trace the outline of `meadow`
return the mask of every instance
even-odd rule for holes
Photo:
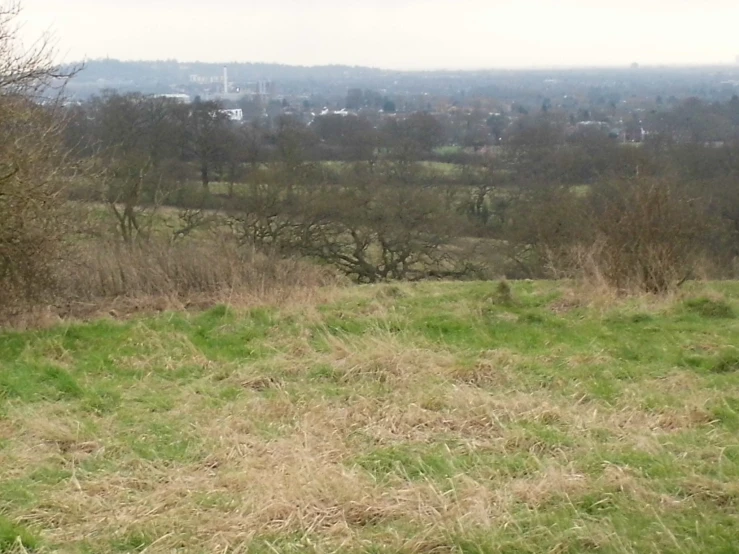
[[[131,317],[62,322],[45,329],[0,332],[0,552],[393,553],[593,552],[618,553],[726,553],[739,551],[739,282],[690,283],[678,295],[619,298],[581,289],[573,283],[522,281],[508,284],[435,282],[319,288],[288,299],[252,304],[219,304],[205,311],[175,311]]]

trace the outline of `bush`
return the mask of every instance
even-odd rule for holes
[[[509,277],[515,276],[528,278],[561,277],[573,277],[579,273],[572,258],[572,249],[588,240],[592,235],[587,229],[589,222],[586,216],[588,212],[584,207],[586,199],[575,193],[568,187],[550,187],[530,191],[513,207],[505,233],[506,254],[519,273],[508,272]]]
[[[620,290],[635,289],[652,293],[665,293],[691,278],[704,246],[703,241],[708,225],[703,207],[699,202],[668,182],[659,180],[636,180],[598,189],[592,197],[591,219],[594,232],[593,257],[599,272],[609,284]]]
[[[16,304],[37,299],[43,295],[53,279],[53,266],[59,257],[61,244],[65,233],[65,222],[61,192],[64,183],[60,174],[63,170],[63,156],[57,141],[61,126],[52,112],[23,98],[0,96],[0,304]]]
[[[662,294],[674,289],[693,276],[697,264],[706,252],[705,237],[710,225],[703,205],[679,188],[663,180],[637,179],[632,181],[602,184],[596,187],[579,201],[574,194],[569,194],[569,205],[563,201],[549,203],[550,213],[548,218],[536,218],[541,229],[534,244],[539,255],[547,259],[554,276],[580,278],[624,292],[635,291]]]
[[[64,229],[60,215],[62,204],[61,190],[65,179],[66,158],[62,146],[63,122],[55,103],[48,101],[49,85],[55,80],[63,82],[66,77],[53,65],[54,53],[48,40],[38,40],[30,50],[23,48],[15,21],[20,9],[16,2],[0,4],[0,305],[16,304],[37,298],[47,289],[52,278],[52,267],[58,256]],[[48,98],[43,104],[37,101],[42,95]]]

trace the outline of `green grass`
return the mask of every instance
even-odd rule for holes
[[[34,551],[39,545],[39,539],[25,527],[15,523],[0,515],[0,552],[11,552],[18,549],[23,548],[27,551]]]
[[[596,299],[563,283],[515,282],[509,293],[496,283],[431,283],[369,286],[324,291],[322,302],[307,300],[291,306],[252,309],[218,306],[202,313],[169,313],[123,321],[103,320],[62,325],[44,330],[0,333],[0,552],[85,552],[409,552],[491,553],[496,552],[736,552],[739,520],[739,282],[692,284],[679,298]]]

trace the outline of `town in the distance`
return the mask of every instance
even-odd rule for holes
[[[179,102],[216,101],[230,119],[239,122],[258,121],[269,127],[283,115],[309,126],[321,115],[360,116],[377,127],[389,118],[400,118],[416,112],[431,114],[446,128],[446,145],[481,151],[505,141],[505,130],[522,115],[551,112],[564,116],[564,124],[570,132],[586,127],[599,129],[620,142],[641,143],[648,133],[659,133],[665,126],[665,114],[686,103],[710,105],[730,101],[739,94],[739,55],[734,65],[694,67],[642,67],[637,63],[621,68],[605,68],[405,72],[346,66],[309,67],[256,63],[211,64],[170,61],[121,61],[110,59],[92,60],[82,64],[83,68],[66,86],[70,103],[81,103],[93,96],[112,91],[122,94],[134,92],[152,96],[168,97]],[[725,139],[718,128],[706,132],[706,142],[720,143]]]

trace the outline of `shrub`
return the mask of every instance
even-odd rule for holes
[[[58,257],[60,243],[65,233],[60,214],[62,203],[61,191],[65,176],[66,160],[62,145],[63,122],[55,103],[38,101],[40,94],[49,92],[48,85],[53,81],[65,78],[53,65],[54,54],[48,41],[41,40],[30,50],[25,50],[17,34],[18,28],[14,22],[19,12],[18,4],[12,2],[0,6],[0,305],[22,302],[42,295],[52,279],[51,267]]]
[[[678,187],[664,180],[637,179],[631,181],[611,183],[597,186],[579,203],[571,194],[569,207],[562,201],[551,204],[550,223],[538,234],[539,242],[534,244],[539,254],[547,259],[553,276],[581,278],[622,292],[635,291],[662,294],[674,289],[693,276],[695,269],[705,250],[705,235],[710,225],[701,202],[689,196]]]
[[[58,148],[57,137],[61,126],[48,109],[35,105],[23,98],[0,96],[0,303],[17,303],[35,299],[43,295],[53,279],[52,267],[58,258],[65,231],[61,193],[63,184],[60,174],[63,167],[63,154]]]
[[[703,238],[708,226],[702,207],[699,202],[668,182],[659,180],[637,180],[630,182],[620,183],[597,190],[592,199],[591,219],[596,236],[593,246],[594,260],[606,281],[619,290],[637,289],[652,293],[663,293],[681,284],[692,276],[703,245]]]

